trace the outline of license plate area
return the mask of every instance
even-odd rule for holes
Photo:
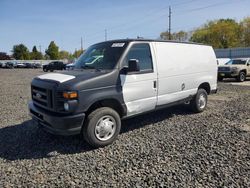
[[[33,114],[37,119],[42,120],[43,120],[43,115],[41,115],[41,114],[36,112],[32,110],[30,110],[31,114]]]

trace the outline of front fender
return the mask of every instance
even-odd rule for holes
[[[99,101],[106,100],[106,99],[109,100],[111,99],[116,100],[122,107],[124,104],[124,99],[122,93],[122,87],[113,86],[109,86],[107,87],[97,88],[95,89],[83,90],[79,92],[79,108],[82,112],[86,112],[93,104]]]

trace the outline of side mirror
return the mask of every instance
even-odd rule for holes
[[[128,72],[139,72],[140,71],[139,60],[135,59],[130,59],[128,62]]]
[[[247,67],[248,65],[249,67],[250,63],[247,63]]]

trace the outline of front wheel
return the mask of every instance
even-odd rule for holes
[[[207,105],[207,94],[206,90],[202,89],[198,89],[197,93],[194,98],[190,101],[190,105],[192,110],[197,113],[204,111]]]
[[[42,70],[45,72],[49,71],[45,68]]]
[[[238,81],[240,82],[244,82],[246,78],[245,72],[240,72],[237,78]]]
[[[88,115],[87,120],[83,128],[83,135],[85,140],[92,146],[96,148],[105,146],[110,144],[115,141],[120,131],[121,127],[121,122],[119,114],[114,110],[108,107],[102,107],[95,110]]]

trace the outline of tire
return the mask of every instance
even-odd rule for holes
[[[50,72],[53,72],[55,70],[51,69],[50,68]]]
[[[246,76],[245,72],[241,71],[238,76],[237,79],[237,81],[242,82],[244,82],[246,78]]]
[[[46,68],[42,70],[45,72],[49,72],[48,71]]]
[[[197,93],[194,98],[190,101],[190,106],[193,112],[194,111],[195,113],[199,113],[204,111],[207,105],[207,99],[208,99],[206,90],[202,89],[198,89]]]
[[[103,147],[110,144],[114,142],[118,136],[119,133],[121,128],[121,120],[119,114],[114,110],[108,107],[101,107],[90,113],[87,118],[86,122],[83,127],[83,134],[84,138],[92,147],[96,148]],[[107,124],[102,124],[105,123]]]

